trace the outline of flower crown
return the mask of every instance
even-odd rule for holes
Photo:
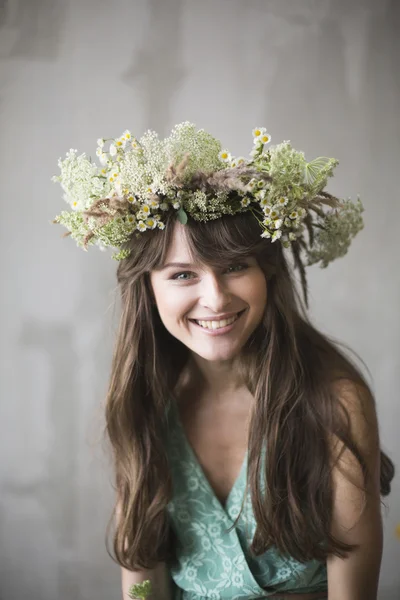
[[[305,279],[302,253],[306,255],[306,266],[320,262],[323,268],[336,258],[345,255],[353,237],[363,228],[362,213],[364,209],[359,198],[353,204],[350,199],[343,201],[323,191],[338,162],[335,158],[319,157],[307,164],[303,153],[292,148],[289,140],[269,148],[271,138],[265,128],[254,128],[253,133],[253,146],[249,159],[234,157],[211,135],[188,121],[175,126],[169,137],[160,140],[155,132],[149,130],[138,140],[127,129],[118,139],[99,139],[96,153],[101,164],[97,165],[83,153],[77,157],[77,150],[70,149],[64,160],[59,159],[60,175],[51,179],[60,183],[65,193],[64,198],[71,207],[72,211],[64,211],[53,220],[65,226],[78,245],[86,250],[88,245],[95,244],[102,248],[111,247],[119,251],[112,256],[118,260],[126,258],[131,251],[123,246],[135,234],[156,228],[165,229],[164,215],[173,209],[181,223],[187,223],[187,214],[197,221],[207,221],[249,210],[259,223],[262,237],[280,241],[285,248],[291,247],[296,265]]]

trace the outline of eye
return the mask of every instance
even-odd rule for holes
[[[173,280],[179,280],[186,281],[186,278],[183,278],[180,276],[185,275],[189,275],[192,273],[190,272],[180,272],[175,274],[170,278]]]
[[[237,269],[244,270],[248,268],[248,265],[246,264],[236,264],[238,265],[233,265],[229,267],[228,266],[228,270],[234,268],[232,269]]]
[[[173,275],[172,275],[171,279],[173,280],[182,281],[186,281],[190,278],[188,277],[183,277],[186,276],[194,275],[193,272],[187,271],[185,272],[180,272]],[[226,272],[230,273],[245,270],[248,268],[248,264],[236,264],[229,266],[226,270]],[[232,272],[231,269],[235,269]]]

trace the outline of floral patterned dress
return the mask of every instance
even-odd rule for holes
[[[174,600],[243,600],[267,597],[278,592],[293,593],[307,593],[327,591],[327,575],[326,564],[317,560],[301,563],[291,558],[281,556],[274,546],[258,557],[251,554],[249,548],[255,532],[256,525],[248,492],[244,508],[237,524],[229,531],[239,513],[245,490],[247,467],[247,452],[238,476],[229,494],[225,506],[220,503],[207,479],[187,438],[175,403],[171,402],[167,413],[168,425],[166,441],[173,482],[173,497],[167,507],[167,513],[172,527],[177,537],[177,563],[169,567],[174,584]]]

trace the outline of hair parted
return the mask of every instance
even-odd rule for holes
[[[274,544],[281,552],[302,561],[314,558],[324,560],[330,552],[341,557],[355,548],[334,538],[331,533],[332,506],[331,469],[328,440],[335,436],[355,456],[360,465],[366,487],[371,475],[352,436],[345,406],[341,402],[336,386],[341,380],[350,381],[361,391],[360,401],[375,402],[370,388],[360,370],[339,346],[311,324],[296,288],[291,266],[287,261],[281,246],[257,235],[257,222],[249,212],[222,217],[207,223],[188,218],[185,233],[195,258],[206,265],[225,266],[236,258],[254,255],[267,279],[268,297],[263,320],[247,341],[237,360],[245,381],[255,400],[249,431],[248,480],[257,527],[251,549],[257,556]],[[152,568],[161,560],[172,560],[174,556],[174,536],[168,525],[165,508],[171,498],[172,488],[168,459],[163,441],[166,409],[169,402],[176,400],[177,389],[189,357],[189,350],[165,329],[151,295],[148,273],[163,264],[172,239],[175,216],[170,212],[166,217],[166,230],[147,231],[126,241],[130,253],[119,263],[117,273],[122,305],[106,405],[106,434],[111,446],[115,475],[117,523],[113,538],[113,559],[126,569]],[[389,494],[395,466],[381,450],[381,496]],[[264,445],[268,459],[262,473],[260,459]],[[265,494],[261,492],[260,480],[265,482]]]

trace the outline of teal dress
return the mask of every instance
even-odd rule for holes
[[[316,560],[301,563],[291,558],[282,557],[274,546],[258,557],[251,554],[249,548],[255,532],[256,524],[251,505],[249,492],[239,521],[231,531],[227,531],[239,514],[245,490],[247,467],[247,452],[238,476],[229,494],[225,506],[220,503],[206,477],[185,433],[176,405],[172,402],[167,412],[168,422],[166,442],[172,477],[173,489],[172,499],[167,506],[167,515],[177,538],[177,562],[169,567],[174,586],[174,600],[244,600],[269,596],[277,592],[298,593],[327,592],[327,575],[326,564]]]

